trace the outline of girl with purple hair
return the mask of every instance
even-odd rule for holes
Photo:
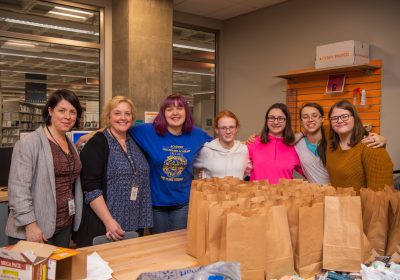
[[[150,181],[153,211],[154,226],[151,231],[153,233],[159,233],[186,228],[190,188],[193,177],[193,163],[203,144],[213,139],[207,133],[193,125],[193,118],[187,102],[184,97],[178,94],[171,94],[164,99],[161,105],[159,113],[152,124],[138,124],[131,128],[129,132],[136,142],[145,153],[150,167]]]

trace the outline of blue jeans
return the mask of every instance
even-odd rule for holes
[[[150,230],[152,234],[160,233],[165,232],[183,229],[187,227],[188,204],[184,205],[176,206],[153,206],[153,219],[154,225],[152,229]]]

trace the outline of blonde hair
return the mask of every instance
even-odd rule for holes
[[[134,104],[133,101],[128,98],[124,96],[115,96],[109,101],[105,105],[101,114],[101,121],[102,125],[108,128],[110,125],[110,120],[109,122],[111,110],[112,111],[119,104],[123,102],[127,103],[131,108],[132,115],[133,119],[134,122],[136,118],[136,109]]]

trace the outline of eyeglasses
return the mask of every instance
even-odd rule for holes
[[[272,123],[276,121],[279,123],[283,123],[287,120],[286,119],[285,117],[278,116],[280,117],[268,116],[267,118],[268,122],[271,122]]]
[[[301,119],[302,121],[317,120],[321,118],[321,115],[315,114],[309,115],[305,114],[301,116]]]
[[[234,126],[229,126],[231,127],[218,127],[219,130],[225,132],[229,131],[233,131],[238,127]]]
[[[350,117],[354,116],[351,114],[341,114],[343,115],[335,116],[329,118],[332,123],[335,123],[339,122],[339,118],[340,119],[343,121],[348,121]]]

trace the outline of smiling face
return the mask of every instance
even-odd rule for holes
[[[233,143],[233,142],[238,131],[237,126],[236,120],[230,117],[223,117],[218,120],[217,128],[215,128],[215,131],[218,136],[219,141],[228,146]]]
[[[285,129],[286,125],[286,117],[282,110],[277,108],[274,108],[269,111],[267,118],[267,125],[269,130],[269,134],[270,134],[275,137],[282,137],[284,129]]]
[[[305,131],[308,133],[314,134],[320,130],[323,123],[324,119],[318,109],[311,107],[307,106],[302,109],[301,114],[301,124]]]
[[[348,110],[335,107],[332,111],[330,115],[330,120],[332,129],[340,136],[342,136],[350,134],[353,132],[354,124],[354,118],[351,112]]]
[[[51,117],[51,126],[56,130],[61,133],[65,133],[71,130],[75,124],[77,120],[77,111],[75,107],[69,102],[63,99],[53,108],[49,108],[48,110],[49,114]]]
[[[169,128],[176,129],[176,130],[181,129],[186,119],[186,112],[184,107],[177,104],[173,105],[175,106],[170,106],[166,107],[165,112],[164,111],[166,121]]]
[[[109,121],[110,125],[110,129],[114,132],[119,134],[124,133],[126,133],[131,126],[132,126],[133,120],[133,115],[131,106],[126,102],[121,102],[117,104],[117,106],[110,111]]]

